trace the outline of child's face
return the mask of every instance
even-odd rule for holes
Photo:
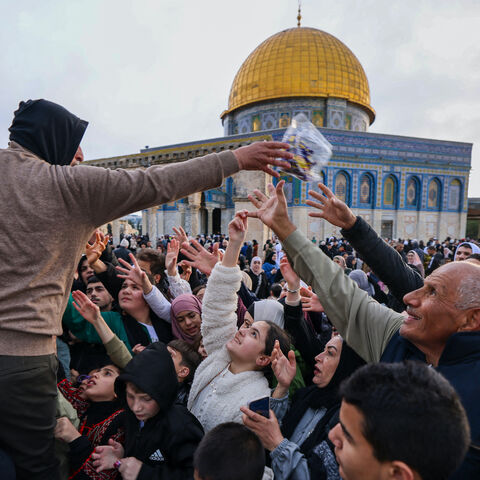
[[[126,387],[126,397],[128,406],[135,415],[138,420],[144,422],[158,414],[160,409],[157,402],[147,394],[138,390],[132,382],[127,382]]]
[[[116,396],[114,390],[115,379],[119,376],[119,371],[117,367],[113,365],[108,365],[94,372],[87,381],[83,396],[88,400],[96,402],[105,401],[110,401],[114,400]]]
[[[183,359],[182,355],[180,352],[169,346],[167,346],[167,349],[170,354],[173,361],[178,381],[183,382],[185,378],[189,373],[189,369],[181,363]]]

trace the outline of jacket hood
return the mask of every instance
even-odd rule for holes
[[[20,102],[19,107],[14,113],[14,119],[9,129],[10,133],[10,140],[15,142],[27,149],[42,159],[53,165],[70,165],[89,123],[80,119],[61,106],[52,102],[43,99]]]
[[[480,252],[480,248],[475,244],[471,242],[462,242],[457,246],[454,257],[454,261],[456,261],[458,248],[465,245],[472,249],[472,254],[479,254]]]
[[[172,358],[165,345],[160,342],[155,342],[147,347],[144,351],[134,356],[132,360],[128,363],[123,372],[115,381],[115,391],[119,398],[125,398],[126,382],[131,382],[142,391],[148,394],[158,403],[161,412],[169,409],[174,403],[176,398],[178,387],[178,382],[174,365]]]

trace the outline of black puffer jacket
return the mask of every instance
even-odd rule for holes
[[[352,228],[348,230],[341,230],[342,234],[380,279],[387,286],[394,297],[403,305],[403,299],[404,295],[423,286],[423,279],[420,274],[405,263],[399,253],[385,242],[365,220],[358,216],[356,222]],[[393,305],[387,305],[393,308]]]
[[[183,406],[175,403],[178,387],[178,383],[173,362],[164,344],[156,342],[134,357],[126,367],[123,374],[118,377],[115,384],[115,391],[120,398],[125,398],[126,382],[131,382],[154,399],[160,407],[159,413],[154,417],[146,421],[142,429],[132,410],[127,408],[125,448],[125,457],[135,457],[144,463],[137,480],[180,480],[193,478],[193,455],[203,435],[203,428],[196,418]]]

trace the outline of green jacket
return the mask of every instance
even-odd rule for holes
[[[282,244],[292,266],[302,280],[311,286],[319,298],[329,319],[349,345],[367,362],[378,362],[385,348],[392,337],[399,329],[403,321],[402,315],[378,303],[365,292],[358,287],[356,283],[349,278],[340,267],[333,262],[301,232],[297,228]]]
[[[93,325],[83,318],[73,305],[73,296],[70,294],[66,309],[63,315],[62,321],[77,338],[85,342],[92,343],[102,343],[102,342]],[[130,352],[132,351],[124,325],[121,313],[113,311],[109,311],[107,312],[100,312],[103,318],[114,334],[123,342],[124,342]]]

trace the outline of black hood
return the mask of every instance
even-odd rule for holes
[[[115,381],[115,391],[119,398],[125,398],[126,382],[131,382],[141,390],[149,395],[158,403],[161,412],[169,409],[174,403],[176,398],[178,387],[178,382],[173,361],[169,352],[164,344],[160,342],[155,342],[147,347],[144,351],[134,356],[132,360],[128,363],[123,372]]]
[[[43,99],[20,102],[19,107],[14,113],[14,118],[10,129],[10,139],[53,165],[70,165],[89,123],[80,119],[61,106],[52,102]]]

